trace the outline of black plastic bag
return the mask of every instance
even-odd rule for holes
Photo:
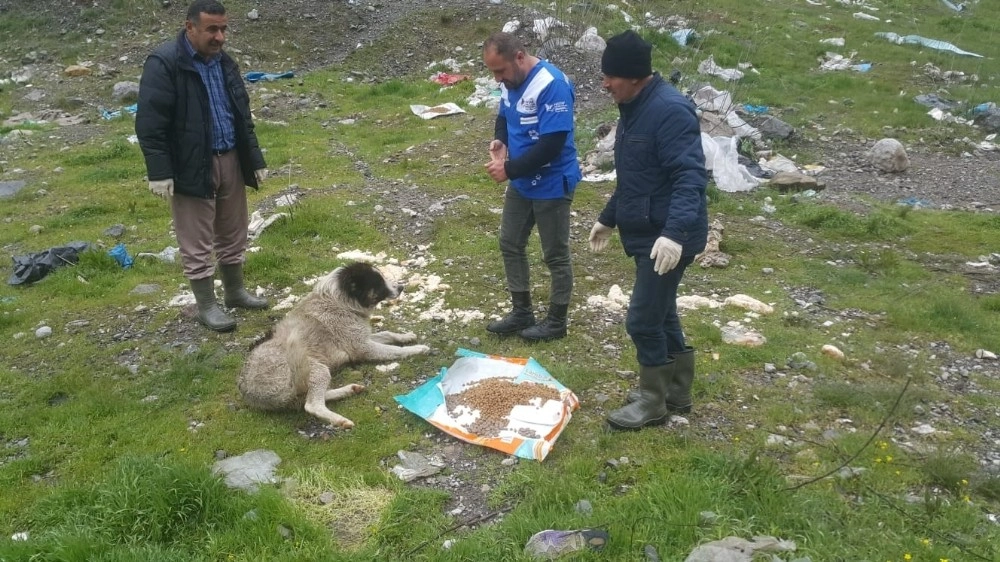
[[[41,252],[23,256],[13,256],[14,270],[8,281],[8,285],[16,285],[32,283],[41,279],[56,268],[68,264],[75,265],[79,260],[79,253],[89,249],[90,245],[81,241],[74,241],[65,246],[55,247]]]

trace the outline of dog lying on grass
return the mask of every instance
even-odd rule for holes
[[[332,375],[342,367],[351,363],[393,361],[429,352],[427,345],[408,345],[416,341],[415,333],[372,332],[370,323],[371,314],[380,302],[399,298],[404,286],[389,279],[371,264],[356,262],[336,269],[316,282],[311,292],[291,309],[269,335],[252,349],[238,380],[238,387],[246,403],[251,407],[264,410],[301,409],[336,427],[350,428],[355,425],[352,421],[328,409],[326,402],[351,396],[365,390],[363,385],[351,384],[330,389]]]

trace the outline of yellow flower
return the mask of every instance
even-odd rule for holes
[[[887,449],[888,445],[886,442],[882,441],[880,442],[879,443],[879,448],[883,449],[883,450]]]
[[[901,475],[901,471],[897,470],[895,471],[895,475]]]
[[[912,559],[912,558],[911,554],[907,553],[905,553],[903,558],[908,561]]]
[[[964,495],[962,499],[963,499],[963,501],[967,503],[971,503],[971,499],[969,495]]]
[[[930,546],[931,542],[931,541],[929,538],[925,538],[920,541],[922,545],[926,547]]]
[[[967,486],[969,483],[967,479],[963,479],[962,478],[961,483],[963,486]]]
[[[950,562],[949,559],[944,558],[942,558],[938,560],[940,561],[938,562]]]
[[[733,440],[737,442],[741,440],[740,439],[737,435],[737,437],[734,437]]]
[[[882,462],[882,458],[880,457],[876,457],[874,460],[875,463],[880,463]]]
[[[886,455],[886,461],[887,463],[891,463],[894,457]]]

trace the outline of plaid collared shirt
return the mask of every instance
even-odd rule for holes
[[[209,96],[212,119],[212,149],[216,151],[227,151],[236,148],[236,134],[233,114],[225,87],[220,55],[206,60],[195,51],[185,35],[184,44],[193,61],[195,67],[201,77]]]

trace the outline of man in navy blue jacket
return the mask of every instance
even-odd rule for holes
[[[677,289],[686,268],[705,247],[708,233],[706,186],[708,177],[701,142],[699,122],[693,104],[651,68],[651,45],[630,29],[609,39],[602,57],[603,86],[618,105],[620,114],[614,152],[618,186],[590,232],[590,250],[603,251],[617,226],[626,254],[635,260],[636,275],[625,326],[636,348],[640,370],[638,391],[629,393],[628,404],[607,416],[610,427],[628,430],[664,423],[671,412],[688,413],[692,405],[690,390],[694,375],[694,350],[686,344],[676,308]]]

